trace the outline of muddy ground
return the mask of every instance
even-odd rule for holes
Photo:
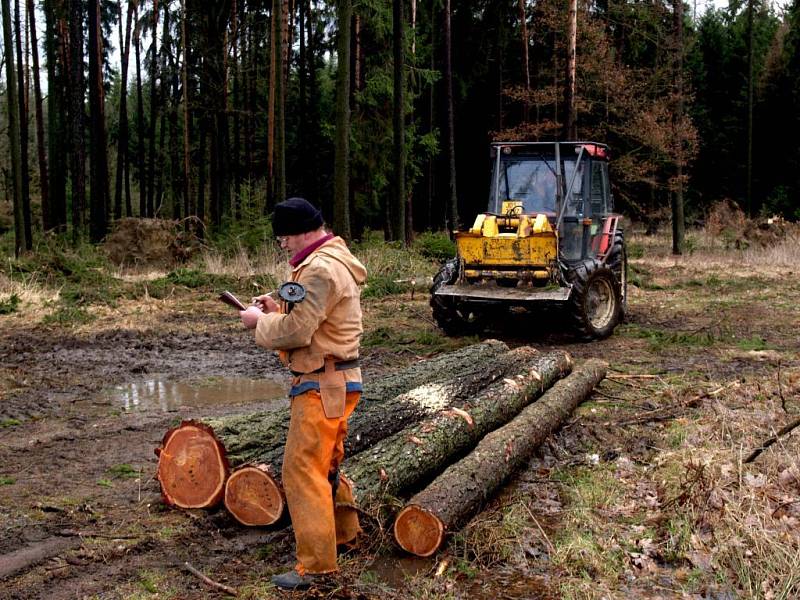
[[[677,259],[668,255],[668,240],[634,242],[627,323],[609,339],[584,345],[558,332],[558,320],[511,315],[483,335],[542,349],[565,348],[578,360],[597,356],[610,362],[610,374],[593,396],[512,482],[436,556],[428,560],[406,558],[372,522],[363,547],[342,557],[342,575],[310,593],[314,597],[359,598],[765,597],[791,597],[798,593],[800,492],[795,435],[788,434],[750,465],[741,463],[749,451],[793,419],[800,408],[800,267],[743,264],[741,252],[708,250]],[[216,581],[238,589],[242,598],[285,596],[268,585],[269,576],[293,565],[291,531],[240,527],[223,511],[174,511],[162,506],[155,474],[157,447],[165,431],[183,418],[248,411],[281,405],[285,375],[276,358],[257,348],[229,309],[206,294],[183,293],[161,300],[120,301],[113,307],[96,307],[94,322],[69,328],[42,325],[34,306],[0,318],[0,573],[0,598],[224,598],[181,567],[187,561]],[[418,291],[366,302],[365,381],[431,354],[473,342],[476,338],[444,339],[431,322],[426,295]],[[194,396],[173,386],[178,382],[206,392]],[[263,387],[246,388],[250,380],[264,380]]]

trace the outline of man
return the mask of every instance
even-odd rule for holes
[[[278,351],[294,377],[290,391],[291,419],[285,448],[282,479],[296,539],[297,564],[294,570],[271,578],[274,584],[283,589],[308,588],[316,576],[336,571],[336,545],[352,542],[360,531],[350,483],[337,472],[343,457],[348,418],[361,396],[361,374],[358,365],[359,342],[362,331],[362,314],[360,304],[360,286],[366,280],[366,269],[350,252],[343,240],[325,231],[320,211],[303,198],[291,198],[276,205],[272,226],[281,246],[287,251],[292,269],[291,280],[301,283],[307,292],[305,298],[291,308],[279,305],[270,295],[259,296],[252,307],[239,313],[246,328],[255,329],[256,344]]]

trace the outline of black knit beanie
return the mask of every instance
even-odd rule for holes
[[[276,205],[272,221],[273,234],[277,236],[298,235],[319,229],[324,224],[321,212],[305,199],[298,197],[292,197]]]

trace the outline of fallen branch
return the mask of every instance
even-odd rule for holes
[[[202,582],[211,587],[224,592],[232,596],[237,596],[238,592],[235,588],[219,583],[211,579],[196,569],[188,562],[184,562],[183,567],[192,574],[199,578]]]
[[[800,417],[787,425],[777,432],[777,434],[764,442],[749,455],[743,462],[745,464],[753,462],[761,453],[779,440],[783,436],[787,434],[800,425]]]

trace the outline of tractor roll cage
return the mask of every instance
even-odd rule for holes
[[[494,197],[491,202],[495,206],[499,206],[498,199],[500,192],[500,163],[504,148],[518,147],[516,148],[547,149],[552,148],[555,156],[556,198],[557,212],[555,224],[555,229],[559,231],[566,211],[564,199],[569,197],[573,190],[578,173],[585,154],[607,158],[609,151],[607,144],[591,141],[559,142],[528,142],[512,141],[510,142],[493,142],[490,147],[496,162],[495,166]],[[562,147],[573,148],[577,155],[571,177],[565,190],[561,151]],[[547,164],[546,155],[542,152],[541,157]]]

